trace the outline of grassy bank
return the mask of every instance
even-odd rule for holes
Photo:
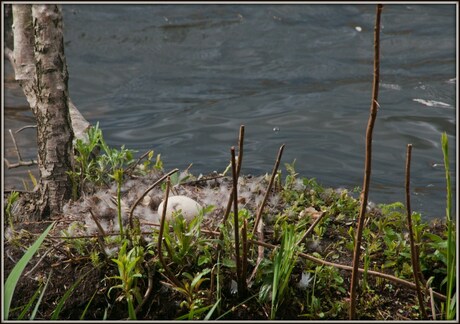
[[[357,219],[360,207],[359,188],[349,190],[322,187],[315,179],[305,178],[295,172],[295,162],[280,167],[281,148],[271,174],[256,176],[239,175],[243,154],[241,142],[238,155],[223,173],[195,176],[188,170],[166,172],[160,156],[148,152],[135,161],[131,150],[110,148],[104,142],[101,131],[96,127],[90,132],[89,143],[77,142],[76,168],[71,174],[74,197],[66,206],[61,217],[54,219],[48,234],[23,263],[24,271],[13,267],[51,222],[36,223],[16,222],[21,213],[27,213],[27,194],[9,194],[5,208],[5,277],[14,273],[17,280],[8,310],[8,319],[58,319],[67,320],[90,319],[247,319],[347,319],[351,269]],[[455,230],[449,211],[447,220],[427,223],[418,212],[410,213],[415,251],[418,257],[422,304],[417,297],[406,208],[401,202],[386,205],[368,204],[362,239],[359,283],[356,313],[359,319],[391,320],[420,319],[426,315],[430,319],[454,318],[456,313],[455,292]],[[203,207],[189,222],[178,209],[169,220],[157,208],[162,199],[178,195],[190,197]]]

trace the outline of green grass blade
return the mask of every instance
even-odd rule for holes
[[[47,288],[52,275],[52,270],[51,270],[45,285],[43,289],[31,315],[30,320],[34,320],[39,307],[41,303],[41,301],[44,295]]]
[[[37,298],[40,294],[40,290],[41,291],[43,287],[41,284],[29,301],[24,307],[23,310],[18,317],[17,320],[22,320],[30,309],[33,304]]]
[[[219,298],[209,311],[204,319],[205,320],[209,320],[213,314],[214,312],[217,308],[221,300],[220,298]]]
[[[57,320],[64,305],[64,304],[73,292],[78,285],[92,270],[90,270],[79,278],[66,292],[60,300],[58,304],[51,317],[51,320]]]
[[[452,196],[450,176],[449,166],[448,143],[448,138],[446,133],[444,132],[441,139],[445,170],[447,196],[446,217],[446,221],[448,229],[447,246],[447,285],[446,298],[447,296],[446,305],[446,319],[450,320],[455,318],[456,310],[456,306],[452,307],[451,303],[453,302],[451,294],[452,294],[455,280],[456,271],[455,267],[456,263],[455,246],[455,233],[453,229],[453,224],[451,216],[452,204]]]
[[[88,310],[91,303],[98,291],[98,289],[96,289],[91,298],[87,304],[83,312],[80,317],[80,320],[84,320],[86,314]]]
[[[8,277],[5,283],[4,290],[4,320],[8,319],[11,303],[15,288],[19,279],[21,275],[28,263],[32,258],[39,248],[46,237],[48,233],[55,224],[54,222],[48,226],[48,227],[40,236],[34,243],[26,252],[23,256],[18,262]]]

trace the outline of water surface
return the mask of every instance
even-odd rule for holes
[[[150,149],[162,154],[166,168],[185,168],[193,162],[192,172],[196,174],[224,170],[229,161],[231,145],[236,145],[239,126],[244,123],[246,130],[243,173],[257,175],[271,172],[279,146],[285,142],[283,163],[293,162],[301,176],[312,178],[327,186],[352,188],[362,185],[364,160],[364,139],[369,112],[372,82],[374,5],[64,5],[66,53],[70,77],[70,91],[73,101],[91,123],[99,121],[107,142],[118,147],[123,144],[142,153]],[[456,62],[455,5],[385,5],[382,17],[380,107],[374,131],[373,158],[370,199],[379,203],[404,201],[404,173],[406,144],[413,144],[411,193],[413,209],[421,212],[426,219],[445,216],[445,182],[440,138],[442,132],[447,131],[451,147],[451,169],[455,180],[456,104]],[[13,84],[6,87],[5,129],[34,123],[20,89]],[[35,156],[33,130],[27,130],[18,138],[25,158]],[[23,188],[21,179],[27,176],[27,170],[8,170],[4,186]],[[5,154],[13,159],[12,144],[7,136]]]

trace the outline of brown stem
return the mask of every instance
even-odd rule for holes
[[[350,298],[349,319],[354,320],[356,316],[356,304],[357,300],[356,293],[358,283],[360,254],[361,250],[362,235],[368,198],[371,170],[372,144],[372,135],[378,108],[378,96],[380,65],[380,28],[381,14],[383,6],[382,4],[378,4],[376,10],[376,15],[374,31],[374,70],[372,94],[370,113],[366,133],[366,149],[364,179],[363,190],[361,194],[361,203],[356,234],[353,257],[353,265],[350,289]]]
[[[326,214],[327,213],[323,212],[321,214],[308,229],[303,236],[297,243],[297,245],[299,245],[306,239],[316,226],[322,219]]]
[[[153,150],[149,150],[139,157],[136,162],[132,164],[125,168],[124,173],[125,174],[130,175],[135,168],[140,162],[143,159],[150,154],[151,151],[153,155]]]
[[[236,170],[237,177],[239,177],[241,169],[243,156],[243,152],[244,132],[244,125],[241,125],[240,128],[238,143],[239,146],[238,151],[237,172]],[[233,189],[232,189],[228,202],[224,216],[223,220],[224,224],[227,221],[229,214],[231,210],[231,206],[233,201]]]
[[[165,273],[168,279],[172,282],[178,287],[182,287],[182,284],[172,272],[165,261],[163,257],[162,248],[163,234],[164,230],[164,226],[166,215],[167,205],[169,196],[170,186],[170,178],[171,177],[167,176],[166,189],[164,202],[164,206],[161,217],[159,234],[157,247],[160,261],[165,271]]]
[[[238,182],[237,169],[235,159],[235,148],[231,146],[231,162],[232,166],[233,186],[233,198],[234,220],[234,228],[235,246],[236,268],[236,273],[238,286],[238,290],[240,294],[243,292],[243,285],[241,280],[242,276],[241,266],[240,249],[239,235],[238,212],[238,203],[237,186]]]
[[[9,133],[11,137],[14,146],[18,161],[17,163],[12,164],[5,158],[4,157],[4,161],[8,169],[15,168],[22,166],[27,166],[39,164],[36,160],[26,161],[23,160],[18,147],[14,136],[11,130],[12,129],[9,129]]]
[[[413,273],[419,305],[422,317],[423,320],[428,318],[424,304],[424,301],[420,285],[419,278],[419,264],[418,255],[415,246],[411,215],[410,186],[410,172],[411,158],[412,144],[408,144],[407,147],[406,159],[405,178],[405,194],[406,198],[407,218],[409,234],[411,253],[411,260],[413,269]]]
[[[134,228],[132,219],[134,210],[136,207],[140,202],[147,194],[150,191],[154,188],[166,178],[168,177],[179,170],[179,169],[176,168],[166,174],[159,179],[153,184],[145,190],[143,194],[138,198],[130,209],[129,214],[129,219],[130,229]],[[166,201],[165,204],[166,206]],[[164,211],[166,210],[165,208]]]
[[[432,320],[436,320],[436,314],[435,303],[433,295],[433,290],[430,286],[429,290],[430,296],[430,303],[432,315]]]
[[[411,282],[401,279],[391,275],[371,270],[367,270],[368,274],[388,280],[407,287],[415,290],[415,284]],[[319,259],[315,257],[305,253],[298,253],[299,256],[303,258],[322,265],[329,266],[348,271],[352,271],[353,268],[351,266],[339,264]],[[248,243],[266,247],[267,248],[274,249],[278,246],[264,242],[252,240],[248,240]],[[446,301],[446,296],[439,293],[433,291],[433,294],[442,301]],[[358,268],[359,273],[364,273],[365,270],[362,268]]]
[[[255,234],[259,222],[262,215],[262,213],[271,190],[275,178],[277,173],[280,162],[285,145],[283,143],[280,148],[278,154],[272,173],[267,190],[265,193],[263,200],[258,210],[257,216],[254,224],[253,231],[252,233]]]
[[[247,291],[247,278],[248,258],[248,254],[247,233],[247,219],[244,219],[242,231],[242,246],[243,250],[242,263],[242,274],[241,279],[243,287],[243,292],[242,290],[243,295],[245,295]]]

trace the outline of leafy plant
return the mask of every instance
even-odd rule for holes
[[[296,244],[298,240],[301,236],[295,233],[295,226],[291,224],[283,223],[283,232],[280,247],[274,252],[275,254],[272,266],[271,283],[268,283],[261,287],[259,298],[264,301],[269,295],[271,292],[271,308],[270,319],[275,319],[277,311],[282,303],[284,298],[288,291],[292,270],[293,270],[297,260],[296,255],[298,251],[298,247]]]
[[[13,191],[12,191],[8,197],[6,206],[5,207],[5,214],[7,218],[11,229],[14,229],[13,223],[13,219],[12,208],[14,204],[17,200],[19,197],[19,192]]]
[[[136,314],[134,304],[135,299],[139,304],[143,301],[137,284],[137,280],[142,277],[141,269],[139,265],[142,261],[143,257],[143,249],[138,246],[132,248],[128,253],[127,250],[128,241],[125,241],[118,254],[118,258],[111,260],[117,264],[119,275],[108,278],[121,280],[120,284],[110,287],[108,294],[108,296],[113,289],[122,289],[122,294],[117,298],[118,302],[124,299],[127,301],[129,318],[135,320],[136,318]]]
[[[204,282],[209,280],[209,278],[204,278],[212,269],[207,268],[193,276],[190,273],[184,272],[181,274],[186,278],[182,280],[183,285],[181,286],[183,287],[173,286],[173,289],[179,292],[186,299],[179,305],[188,309],[188,313],[178,318],[179,319],[187,319],[191,320],[196,319],[203,313],[212,307],[214,305],[204,305],[207,300],[207,291],[201,289],[201,286]]]
[[[76,152],[75,159],[76,163],[75,170],[68,172],[73,186],[73,194],[75,200],[78,190],[78,186],[83,191],[86,183],[88,182],[94,185],[101,185],[109,181],[108,175],[113,174],[119,169],[122,169],[134,162],[133,153],[135,151],[127,149],[123,145],[120,149],[110,148],[105,141],[98,122],[95,127],[90,128],[88,132],[88,140],[86,141],[79,139],[75,140],[74,147]],[[161,161],[158,155],[156,165],[160,165]],[[103,154],[98,153],[102,147]]]
[[[123,238],[124,236],[121,208],[121,188],[123,180],[123,169],[116,169],[113,174],[114,175],[110,175],[115,181],[117,185],[117,197],[116,195],[117,201],[117,210],[118,220],[120,232],[120,237]]]

